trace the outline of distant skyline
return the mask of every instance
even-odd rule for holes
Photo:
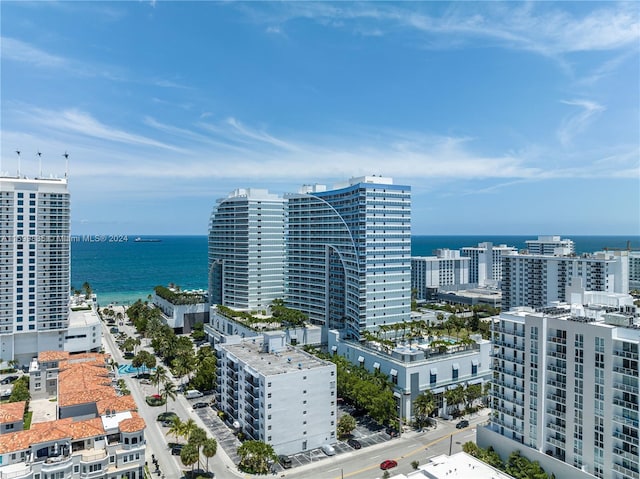
[[[237,188],[265,188],[276,194],[295,192],[302,184],[319,183],[329,186],[356,176],[382,175],[412,186],[412,235],[640,235],[640,6],[638,2],[177,2],[58,2],[1,1],[0,172],[15,176],[19,149],[22,175],[38,176],[37,152],[41,152],[43,176],[65,174],[64,151],[69,152],[72,234],[205,235],[214,202]]]

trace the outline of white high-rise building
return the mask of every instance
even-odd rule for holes
[[[287,276],[287,305],[308,314],[311,321],[329,328],[346,329],[349,335],[358,338],[362,330],[384,324],[390,324],[410,320],[411,286],[410,258],[411,254],[411,203],[409,186],[394,184],[391,178],[369,176],[352,179],[329,190],[320,185],[303,188],[299,194],[288,195]]]
[[[629,290],[640,290],[640,251],[629,251]]]
[[[226,198],[220,199],[211,216],[209,230],[208,262],[209,266],[209,300],[211,305],[221,304],[228,307],[244,310],[265,309],[275,298],[282,298],[284,293],[285,257],[285,199],[262,189],[237,189]]]
[[[503,245],[494,245],[490,242],[482,242],[476,247],[465,247],[461,249],[461,255],[470,258],[469,273],[469,282],[478,284],[480,286],[495,286],[499,284],[502,278],[502,257],[507,254],[518,252],[516,248],[502,244]]]
[[[493,412],[489,426],[478,429],[478,444],[483,447],[492,446],[504,459],[515,449],[531,460],[538,460],[547,473],[554,473],[555,477],[623,479],[640,477],[640,419],[639,366],[640,323],[630,295],[580,291],[576,288],[569,292],[571,305],[558,303],[553,307],[537,311],[525,307],[501,313],[498,321],[493,323],[493,363],[492,402]]]
[[[436,288],[449,285],[460,285],[469,283],[469,272],[471,259],[468,257],[462,257],[459,250],[439,249],[435,251],[435,256],[411,257],[411,288],[416,291],[418,301],[426,299],[426,294],[427,288]]]
[[[601,252],[576,256],[564,256],[521,254],[511,254],[503,257],[502,300],[503,311],[520,306],[527,306],[535,308],[545,307],[556,301],[566,301],[566,287],[570,285],[582,286],[585,290],[618,293],[628,293],[629,277],[628,251],[617,251],[615,252]]]
[[[529,240],[525,241],[529,254],[558,255],[570,255],[575,253],[575,246],[573,241],[569,239],[563,239],[559,236],[538,236],[538,240]]]
[[[25,365],[42,350],[63,350],[69,320],[70,274],[70,200],[66,179],[32,179],[13,177],[1,177],[0,182],[0,358],[4,361],[15,359]]]
[[[228,342],[215,344],[218,359],[217,388],[217,405],[234,420],[236,427],[252,439],[262,441],[272,445],[277,454],[292,454],[313,449],[336,442],[337,410],[336,365],[286,344],[285,331],[265,332],[261,338],[247,338],[242,340],[237,336],[227,338]]]

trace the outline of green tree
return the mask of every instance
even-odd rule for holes
[[[272,446],[261,441],[251,440],[245,442],[238,448],[237,453],[240,458],[239,468],[244,472],[255,474],[267,474],[269,471],[270,463],[277,462],[277,456]]]
[[[184,430],[183,432],[185,437],[189,440],[193,431],[197,429],[198,427],[195,421],[191,418],[184,422]]]
[[[194,445],[198,452],[198,468],[200,468],[200,448],[204,443],[207,439],[205,430],[197,426],[189,435],[188,443]]]
[[[175,401],[177,394],[177,390],[175,385],[171,381],[165,382],[161,392],[160,393],[165,402],[165,412],[169,411],[168,410],[168,400],[170,399]]]
[[[180,437],[185,437],[185,431],[184,422],[178,417],[174,417],[171,425],[167,433],[169,435],[174,435],[177,442]]]
[[[207,438],[202,446],[202,453],[206,459],[206,469],[209,473],[208,464],[208,460],[216,454],[217,450],[217,441],[213,438]]]
[[[166,369],[162,366],[158,366],[152,374],[151,373],[150,379],[151,383],[155,386],[157,386],[157,393],[160,394],[160,385],[166,383],[168,380],[168,374]]]
[[[345,414],[340,417],[337,426],[338,437],[343,437],[349,435],[356,427],[356,420],[350,414]]]
[[[135,368],[139,368],[143,367],[149,369],[153,369],[156,365],[156,358],[149,352],[145,350],[141,350],[133,359],[132,364]]]
[[[180,453],[180,458],[182,462],[186,467],[191,466],[191,470],[193,471],[193,466],[199,459],[199,454],[198,449],[195,445],[187,443],[182,449]]]
[[[89,283],[88,282],[84,282],[82,286],[83,291],[84,289],[85,295],[85,296],[87,299],[91,297],[92,293],[92,289]]]
[[[30,398],[29,383],[29,376],[22,376],[13,383],[13,388],[9,400],[10,403],[17,402],[25,401],[29,402]]]
[[[421,427],[428,422],[428,418],[435,409],[436,407],[436,402],[435,397],[430,390],[426,390],[419,395],[413,402],[414,414],[417,425]]]

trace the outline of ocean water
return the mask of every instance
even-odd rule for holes
[[[71,243],[71,285],[78,289],[87,281],[97,294],[100,305],[111,303],[129,304],[139,299],[146,300],[156,285],[178,284],[182,289],[207,289],[207,236],[158,236],[159,242],[135,242],[133,237],[101,237],[81,238]],[[482,241],[511,246],[521,249],[526,247],[525,241],[536,236],[413,236],[412,241],[412,256],[431,255],[434,250],[440,248],[457,249],[468,246],[475,246]],[[589,253],[607,248],[626,248],[629,240],[632,248],[640,248],[640,236],[566,236],[574,241],[577,253]]]

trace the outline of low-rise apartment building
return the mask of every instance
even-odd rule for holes
[[[481,339],[481,335],[472,335],[470,341],[460,342],[453,339],[445,339],[436,343],[427,339],[405,340],[399,341],[396,347],[389,349],[372,339],[361,342],[346,339],[336,330],[330,330],[329,335],[329,353],[345,357],[352,364],[363,367],[372,373],[377,370],[388,376],[394,387],[394,394],[398,401],[400,416],[408,420],[413,418],[413,400],[423,392],[429,390],[435,395],[439,415],[447,416],[447,405],[445,397],[445,390],[485,383],[491,380],[491,341]]]
[[[273,446],[277,454],[292,454],[320,447],[325,444],[335,443],[337,418],[336,407],[336,368],[334,364],[320,359],[286,343],[284,332],[265,332],[262,337],[241,339],[237,336],[227,338],[228,342],[215,344],[218,360],[218,370],[216,391],[219,408],[228,415],[229,421],[251,439],[263,441]]]

